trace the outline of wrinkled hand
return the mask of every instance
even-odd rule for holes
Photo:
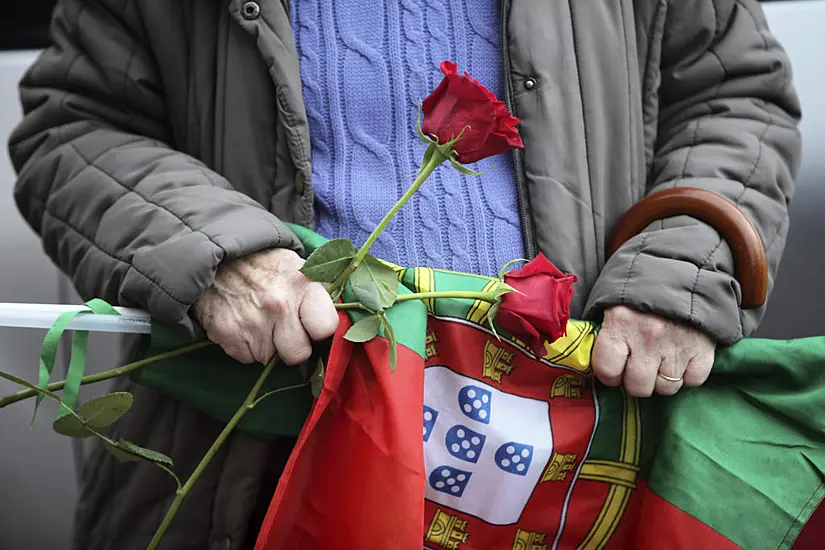
[[[292,365],[307,360],[312,354],[311,340],[322,340],[333,335],[338,325],[338,316],[330,297],[322,285],[308,280],[299,270],[305,261],[289,249],[268,249],[220,265],[213,285],[203,293],[194,306],[193,313],[204,329],[209,339],[222,347],[227,354],[243,363],[266,363],[277,352],[284,363]]]
[[[653,392],[664,395],[673,395],[683,386],[698,386],[704,383],[710,373],[713,364],[716,345],[709,336],[686,324],[666,319],[658,315],[640,312],[624,306],[615,306],[605,311],[604,320],[595,344],[592,359],[594,373],[603,384],[610,386],[624,385],[628,394],[639,397],[651,396]]]

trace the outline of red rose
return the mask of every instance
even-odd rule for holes
[[[467,164],[501,153],[513,148],[524,148],[516,126],[520,120],[510,114],[504,103],[477,81],[466,73],[462,76],[458,74],[456,64],[449,61],[443,61],[440,66],[445,76],[439,85],[423,102],[424,121],[422,125],[422,132],[428,136],[435,136],[440,144],[447,143],[464,132],[461,138],[453,148],[460,163]]]
[[[573,285],[577,280],[576,275],[565,275],[548,260],[542,253],[520,269],[511,271],[504,275],[504,282],[518,290],[504,295],[495,318],[496,323],[505,331],[522,340],[539,356],[544,353],[544,340],[552,342],[565,334],[569,315],[569,305],[574,292]]]

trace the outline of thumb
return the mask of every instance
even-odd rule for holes
[[[621,334],[604,325],[597,337],[591,357],[591,361],[594,374],[602,383],[608,386],[618,386],[622,383],[624,371],[629,354],[629,348]]]

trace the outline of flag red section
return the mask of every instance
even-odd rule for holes
[[[725,550],[742,550],[742,548],[709,526],[660,497],[648,488],[644,480],[638,479],[638,484],[626,514],[619,526],[615,535],[607,546],[607,550],[660,550],[664,548],[671,550],[689,550],[702,549]]]
[[[328,362],[324,386],[286,467],[257,540],[256,550],[315,550],[323,548],[391,548],[395,550],[421,550],[424,515],[424,494],[425,478],[422,442],[424,360],[411,350],[399,345],[396,372],[390,373],[387,340],[377,338],[365,344],[353,344],[344,340],[343,335],[352,323],[343,314]]]
[[[791,547],[792,550],[821,550],[825,544],[825,500],[821,500],[816,509],[804,526]],[[816,494],[819,495],[819,487]]]

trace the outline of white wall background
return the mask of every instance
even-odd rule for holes
[[[30,400],[0,410],[0,550],[68,550],[74,502],[78,493],[71,440],[53,433],[51,424],[56,417],[57,404],[44,400],[34,427],[30,425],[34,403]],[[20,115],[16,84],[34,57],[33,53],[0,53],[0,195],[0,302],[61,303],[79,303],[79,299],[70,291],[68,283],[41,250],[39,241],[20,216],[12,199],[14,175],[6,154],[7,137]],[[0,329],[0,368],[22,378],[36,381],[40,346],[46,331],[34,329]],[[90,340],[89,373],[114,367],[116,338],[93,334]],[[4,396],[20,389],[0,378],[0,395]],[[91,387],[80,392],[83,400],[105,391],[105,387]],[[65,362],[59,359],[54,375],[57,380],[65,366]]]

